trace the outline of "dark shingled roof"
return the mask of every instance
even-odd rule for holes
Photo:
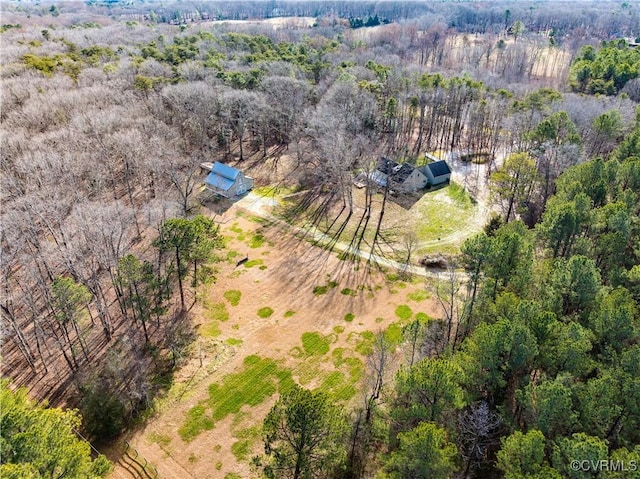
[[[441,176],[452,173],[446,161],[442,160],[436,162],[430,163],[426,165],[434,176],[435,177]]]
[[[394,183],[402,184],[411,174],[415,168],[407,163],[401,164],[387,158],[382,157],[379,161],[376,169],[380,172],[389,177]]]

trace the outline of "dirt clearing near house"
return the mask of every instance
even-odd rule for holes
[[[219,263],[216,283],[200,295],[195,316],[199,333],[190,357],[177,374],[167,395],[158,402],[158,413],[145,427],[126,439],[141,455],[157,467],[160,476],[166,478],[210,478],[251,477],[250,457],[263,451],[260,430],[263,419],[280,391],[293,381],[309,388],[322,390],[344,404],[357,404],[361,399],[357,391],[364,374],[365,356],[371,349],[375,332],[385,329],[392,340],[399,341],[402,322],[418,315],[439,316],[438,308],[428,295],[422,278],[401,282],[395,272],[365,271],[364,261],[359,267],[338,259],[337,255],[292,236],[287,227],[254,217],[234,204],[221,218],[221,232],[226,237],[225,259]],[[130,477],[125,469],[117,466],[112,478]]]

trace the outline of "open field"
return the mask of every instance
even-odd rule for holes
[[[429,297],[422,279],[401,283],[395,274],[364,270],[350,263],[338,260],[337,255],[291,236],[283,225],[271,225],[244,212],[235,204],[221,217],[222,233],[226,239],[226,259],[218,264],[218,282],[203,294],[197,306],[199,337],[194,345],[191,358],[180,370],[168,394],[158,402],[158,413],[145,427],[126,439],[141,455],[156,466],[162,477],[222,478],[251,476],[249,459],[261,451],[260,425],[277,395],[295,381],[309,388],[323,390],[338,402],[355,404],[361,399],[356,392],[365,371],[365,356],[370,350],[375,331],[386,330],[391,341],[399,341],[401,324],[417,314],[435,316],[439,314],[436,304]],[[126,477],[126,472],[119,468],[113,473],[112,478]],[[236,267],[237,258],[250,258],[243,266]]]

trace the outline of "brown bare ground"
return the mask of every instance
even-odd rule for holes
[[[346,340],[349,332],[378,331],[398,319],[393,312],[399,304],[408,304],[414,309],[436,317],[440,314],[434,301],[410,302],[407,293],[425,288],[421,279],[406,285],[405,289],[387,281],[384,274],[378,271],[364,271],[338,259],[336,255],[290,235],[285,226],[264,226],[252,220],[234,204],[221,218],[223,235],[230,238],[226,248],[240,253],[233,261],[219,264],[218,281],[205,293],[205,300],[212,303],[225,302],[231,319],[220,323],[221,335],[215,340],[222,342],[229,338],[242,339],[242,345],[215,349],[216,353],[208,353],[206,348],[197,346],[192,357],[176,376],[176,382],[189,383],[183,396],[163,401],[156,416],[145,427],[128,438],[129,442],[145,458],[157,467],[162,478],[223,478],[231,471],[244,478],[253,476],[248,462],[239,463],[231,452],[231,446],[236,440],[232,433],[240,428],[260,424],[276,398],[272,398],[253,408],[243,408],[247,414],[240,424],[235,423],[232,415],[217,423],[213,430],[203,432],[190,443],[185,443],[178,434],[179,427],[184,423],[187,411],[201,400],[208,397],[207,387],[240,368],[245,357],[252,354],[284,361],[283,366],[294,367],[294,361],[288,351],[301,344],[301,335],[305,332],[317,331],[325,335],[331,334],[336,325],[346,328],[333,346],[348,346]],[[238,306],[231,306],[222,296],[227,290],[241,290],[242,297]],[[266,268],[236,266],[235,261],[246,256],[251,260],[262,259]],[[260,248],[249,248],[250,233],[259,229],[266,240]],[[340,284],[323,295],[313,296],[314,286],[327,284],[328,278]],[[267,305],[275,311],[271,317],[264,319],[258,317],[257,310]],[[339,292],[343,288],[357,289],[359,285],[366,288],[355,296],[345,296]],[[117,466],[111,477],[115,479],[130,477],[124,468]],[[350,312],[356,316],[353,322],[344,322],[344,315]],[[204,325],[208,320],[200,313],[197,321]],[[290,309],[297,313],[286,319],[284,313]],[[259,441],[251,455],[262,451]],[[358,402],[358,395],[352,400]]]

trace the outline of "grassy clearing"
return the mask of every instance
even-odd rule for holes
[[[221,333],[220,324],[216,321],[212,321],[212,322],[205,324],[200,327],[199,332],[203,337],[214,338],[218,337]]]
[[[249,247],[253,249],[259,248],[260,247],[264,244],[265,240],[264,236],[260,233],[256,233],[254,234],[253,234],[249,242]]]
[[[178,432],[181,438],[186,442],[190,442],[202,432],[206,430],[211,430],[215,426],[213,419],[206,414],[206,409],[204,405],[200,404],[189,410],[184,424],[179,428]]]
[[[274,360],[253,355],[245,358],[243,369],[236,373],[230,374],[224,377],[221,383],[210,385],[208,405],[212,412],[213,419],[220,420],[232,413],[237,413],[243,405],[255,406],[261,403],[267,398],[279,391],[282,393],[288,391],[293,386],[293,382],[290,371],[282,368]]]
[[[384,333],[386,340],[393,345],[401,345],[403,338],[402,326],[397,322],[391,324]]]
[[[178,431],[183,440],[190,441],[203,431],[212,429],[217,421],[221,420],[230,414],[238,413],[243,406],[256,406],[277,392],[285,393],[291,389],[294,383],[290,371],[280,367],[276,361],[252,355],[245,358],[242,371],[225,376],[220,383],[214,383],[209,386],[209,399],[202,402],[189,410],[185,421]]]
[[[430,298],[430,295],[428,291],[424,290],[418,290],[407,294],[407,299],[411,301],[420,302],[424,301]]]
[[[345,314],[344,319],[344,320],[348,322],[352,322],[355,318],[355,316],[352,312]]]
[[[227,345],[234,346],[238,346],[242,344],[243,342],[243,340],[242,339],[234,338],[229,338],[225,341]]]
[[[416,312],[415,319],[418,321],[423,322],[427,322],[431,320],[431,317],[426,314],[427,313],[418,312],[417,314]]]
[[[205,310],[207,319],[214,321],[219,321],[226,322],[229,318],[229,314],[226,307],[224,303],[220,302],[220,303],[205,304],[204,308]]]
[[[360,333],[356,332],[352,332],[348,335],[347,340],[348,343],[354,346],[355,351],[364,356],[370,354],[373,350],[373,345],[375,341],[375,333],[369,331],[365,331]]]
[[[250,260],[244,263],[244,267],[247,268],[251,268],[256,266],[260,266],[264,265],[264,260],[262,259],[253,259],[255,260]]]
[[[226,256],[226,261],[232,264],[236,262],[236,258],[239,256],[239,252],[238,252],[234,250],[228,250]]]
[[[475,202],[470,196],[466,190],[461,186],[454,182],[450,182],[450,184],[447,190],[447,193],[451,199],[455,201],[457,206],[461,208],[466,210],[472,208]]]
[[[408,320],[413,316],[413,312],[411,308],[407,305],[400,305],[395,309],[395,313],[398,318],[404,321]]]
[[[230,291],[226,291],[223,295],[226,300],[233,306],[237,306],[239,303],[242,295],[241,291],[237,290],[228,290]]]
[[[250,453],[251,443],[247,440],[241,440],[234,443],[231,447],[231,451],[235,457],[239,461],[243,461],[247,459]]]
[[[425,194],[422,199],[411,208],[413,218],[417,218],[413,223],[413,229],[419,242],[426,241],[434,241],[445,237],[457,231],[472,220],[476,210],[470,197],[463,189],[454,183],[438,191]]]
[[[321,356],[328,353],[330,349],[330,343],[329,338],[324,336],[317,332],[307,332],[302,334],[302,342],[303,348],[305,352],[308,356],[320,355]]]
[[[264,319],[268,318],[272,315],[274,311],[272,308],[268,307],[264,307],[259,309],[257,313],[259,317]]]

